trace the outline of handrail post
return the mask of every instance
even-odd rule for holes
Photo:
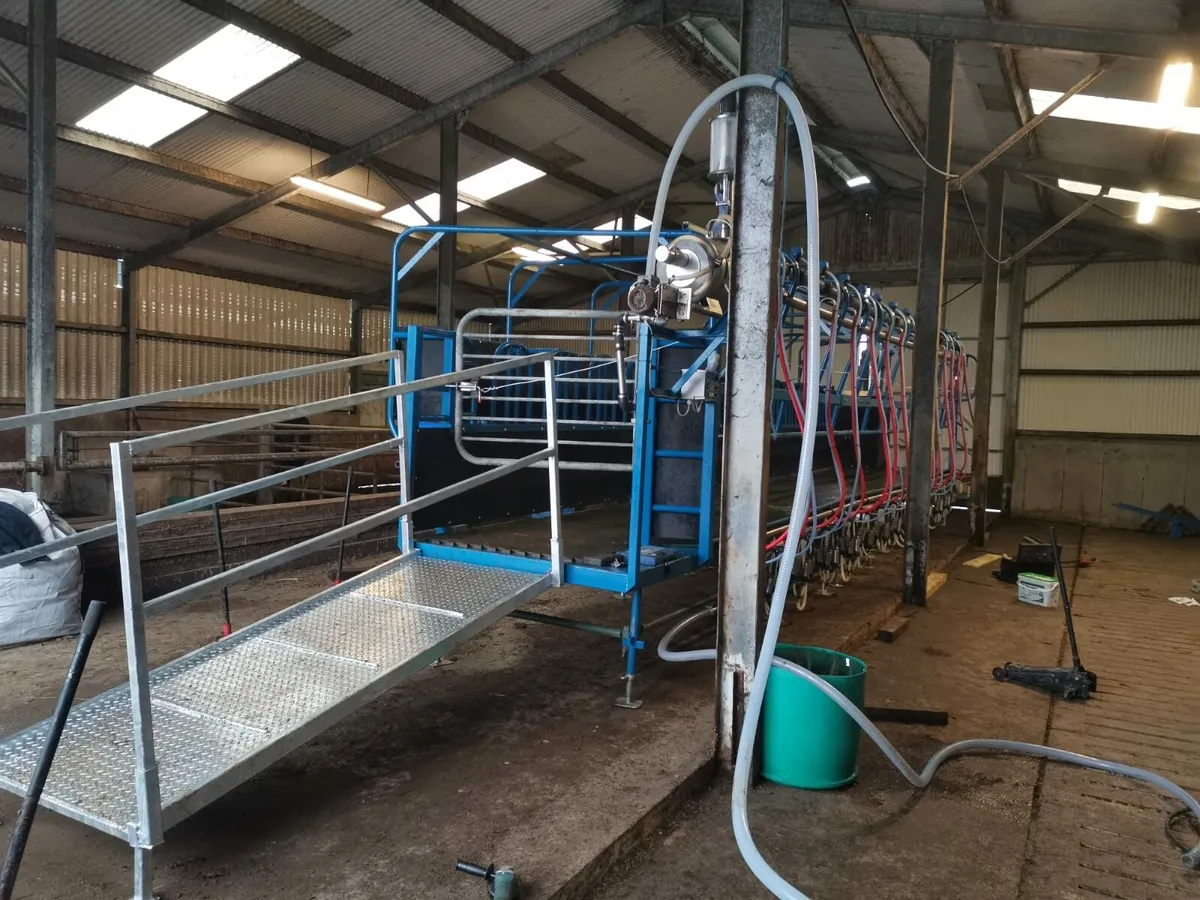
[[[546,418],[547,448],[552,454],[547,461],[549,488],[550,544],[553,579],[554,586],[561,586],[564,578],[563,552],[561,535],[562,527],[562,515],[559,474],[559,451],[557,429],[557,416],[554,374],[554,358],[549,358],[544,363],[545,402]]]
[[[131,710],[137,814],[137,823],[130,828],[129,842],[135,851],[135,898],[151,897],[151,875],[150,854],[152,847],[162,841],[161,800],[157,764],[155,754],[139,547],[131,450],[127,442],[115,442],[110,445],[114,480],[114,498],[117,528]]]
[[[415,428],[410,431],[406,407],[406,397],[402,395],[390,399],[394,404],[399,442],[397,450],[397,462],[399,478],[401,505],[410,501],[409,468],[410,436],[415,433]],[[398,524],[400,550],[403,555],[413,551],[413,534],[411,513],[406,513],[400,517]],[[393,360],[393,384],[398,385],[404,383],[405,356],[403,352],[399,357]],[[413,351],[410,345],[406,352]]]

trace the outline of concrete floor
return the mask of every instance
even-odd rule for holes
[[[427,669],[168,833],[156,856],[156,887],[167,900],[249,900],[253,898],[380,900],[406,897],[454,900],[484,897],[483,884],[452,872],[455,858],[517,865],[532,899],[580,897],[712,778],[712,667],[661,665],[650,650],[643,657],[637,692],[646,702],[637,712],[614,707],[622,665],[616,640],[505,619],[454,652],[451,664]],[[130,853],[125,844],[44,811],[36,821],[16,897],[117,899],[128,897]],[[791,636],[836,647],[861,639],[896,608],[901,554],[893,552],[831,597],[811,597],[809,611],[787,614]],[[0,651],[0,722],[4,735],[45,717],[51,709],[74,644],[67,640]],[[240,627],[308,596],[328,584],[328,566],[292,570],[233,590],[234,626]],[[216,598],[148,620],[151,663],[158,665],[212,639],[220,632]],[[627,617],[627,600],[607,594],[569,587],[546,594],[531,609],[619,626]],[[119,616],[107,618],[80,688],[81,699],[126,679]],[[610,508],[568,516],[564,530],[574,553],[623,542],[622,511]],[[644,613],[647,620],[715,595],[715,572],[707,570],[647,590]],[[467,538],[520,549],[543,547],[544,521],[531,518],[465,534]],[[933,556],[947,559],[962,542],[963,522],[936,533]],[[3,793],[0,817],[11,823],[18,801]],[[652,648],[669,623],[646,636]]]
[[[818,900],[945,897],[978,900],[1163,900],[1200,895],[1200,875],[1185,873],[1163,832],[1167,813],[1177,806],[1130,782],[1018,758],[970,758],[948,763],[929,790],[915,793],[872,745],[864,746],[857,785],[831,793],[803,792],[763,783],[751,795],[750,820],[763,855],[784,877]],[[1154,768],[1195,791],[1200,787],[1195,674],[1200,668],[1200,609],[1175,606],[1165,598],[1187,592],[1200,571],[1195,546],[1158,537],[1088,530],[1082,540],[1083,554],[1097,557],[1095,567],[1081,569],[1076,587],[1079,635],[1084,663],[1099,674],[1101,692],[1084,706],[1054,702],[1025,688],[996,683],[989,670],[1007,660],[1046,665],[1056,663],[1064,647],[1061,611],[1018,605],[1012,587],[992,581],[988,570],[961,566],[976,553],[968,549],[950,567],[950,580],[895,644],[871,643],[859,653],[870,664],[868,704],[946,709],[952,714],[948,728],[884,725],[884,732],[918,768],[942,745],[958,739],[987,736],[1043,742]],[[662,900],[769,896],[744,866],[731,835],[728,784],[688,804],[660,840],[607,879],[594,900],[654,897]],[[991,545],[1012,552],[1022,533],[1044,533],[1043,525],[1012,523],[998,528]],[[1074,559],[1080,540],[1078,529],[1060,528],[1065,557]]]

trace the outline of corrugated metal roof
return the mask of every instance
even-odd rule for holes
[[[1015,19],[1041,23],[1130,30],[1144,33],[1169,32],[1178,27],[1180,0],[1087,0],[1081,3],[1077,0],[1006,0],[1010,16]]]
[[[231,194],[203,187],[157,171],[146,166],[125,162],[115,157],[87,148],[65,143],[58,143],[58,182],[61,187],[90,195],[109,198],[155,209],[195,217],[203,217],[227,206],[234,198]]]
[[[117,80],[59,60],[57,68],[58,75],[57,92],[57,118],[62,123],[73,124],[125,90],[129,85]],[[24,68],[15,71],[24,73]]]
[[[340,225],[277,206],[272,206],[257,211],[239,220],[237,226],[253,231],[309,245],[378,261],[390,259],[390,251],[394,237],[391,233],[380,230],[377,235],[362,230]]]
[[[377,93],[310,63],[301,62],[238,98],[238,104],[327,138],[346,144],[354,144],[400,121],[413,113],[409,109]]]
[[[977,0],[874,0],[869,4],[873,8],[935,14],[947,14],[977,17],[981,15],[981,3]]]
[[[890,133],[888,114],[871,83],[862,61],[849,36],[840,32],[793,29],[789,33],[788,66],[798,82],[837,124],[848,129],[869,133]]]
[[[221,28],[224,23],[181,3],[164,3],[159,0],[58,0],[58,33],[61,38],[147,70],[153,71]],[[14,3],[5,6],[22,7],[26,4]]]
[[[235,122],[215,116],[207,116],[155,146],[162,152],[234,174],[270,183],[275,183],[309,167],[312,162],[323,159],[324,155],[289,141],[274,137]]]
[[[1132,58],[1119,58],[1112,61],[1111,66],[1083,92],[1088,95],[1117,97],[1152,102],[1156,101],[1163,67],[1158,61]],[[1065,91],[1097,68],[1097,59],[1093,56],[1078,54],[1054,54],[1031,50],[1019,50],[1019,60],[1022,74],[1031,89]]]
[[[525,146],[535,148],[542,156],[559,160],[574,172],[614,190],[642,183],[661,169],[645,151],[628,139],[619,139],[597,126],[591,119],[573,114],[569,102],[549,95],[550,89],[530,83],[497,98],[472,112],[471,120]],[[594,196],[571,189],[578,199],[577,207],[597,200]],[[507,202],[507,195],[499,202]]]
[[[349,33],[328,48],[339,55],[403,86],[434,102],[445,98],[506,67],[510,62],[502,55],[421,4],[397,2],[393,0],[321,0],[317,2],[310,1],[305,6]],[[269,16],[283,27],[294,27],[295,23],[286,13],[274,14],[280,5],[266,0],[244,0],[240,6]]]
[[[711,89],[707,80],[701,77],[678,45],[665,41],[653,31],[635,27],[567,61],[561,69],[565,75],[669,145],[673,142],[687,117]],[[707,128],[697,128],[687,151],[695,157],[707,154]],[[664,102],[663,89],[669,85],[671,102]],[[661,166],[662,156],[651,152],[650,159]],[[597,121],[597,125],[608,131],[608,127]]]
[[[305,283],[343,290],[367,291],[379,289],[386,284],[386,275],[365,269],[341,265],[288,252],[250,245],[217,235],[210,235],[190,245],[172,258]]]
[[[380,153],[380,158],[408,168],[436,180],[439,174],[440,158],[440,135],[438,129],[430,129],[408,138]],[[459,149],[459,167],[462,178],[507,159],[505,154],[480,144],[460,134]],[[470,121],[477,122],[477,110],[472,110]],[[426,189],[416,189],[423,195]]]
[[[330,51],[436,101],[512,64],[508,59],[414,0],[235,0],[240,5],[327,47]],[[494,98],[471,112],[471,121],[616,191],[651,181],[659,173],[659,157],[538,80]],[[562,72],[667,143],[710,83],[685,53],[651,29],[631,29],[563,64]],[[62,37],[145,69],[155,69],[223,25],[183,3],[154,0],[59,0]],[[300,63],[247,93],[238,101],[262,113],[350,144],[408,115],[403,106],[308,63]],[[841,31],[794,31],[790,35],[792,72],[840,126],[869,133],[895,133],[853,45]],[[266,183],[277,183],[322,157],[317,152],[208,115],[158,146],[167,153]],[[59,181],[65,187],[193,216],[203,216],[225,206],[232,198],[110,157],[61,144]],[[459,0],[465,8],[533,53],[620,9],[620,0]],[[955,138],[969,147],[991,146],[1013,128],[993,48],[980,44],[960,48]],[[1039,132],[1045,157],[1145,173],[1161,135],[1152,132],[1054,119]],[[1179,26],[1177,0],[1093,0],[1008,0],[1012,18],[1145,31],[1168,31]],[[294,240],[376,258],[392,241],[285,211],[268,210],[239,224]],[[64,218],[66,236],[139,246],[171,232],[161,226],[76,210]],[[60,120],[75,121],[126,87],[121,82],[60,63]],[[596,197],[545,178],[497,200],[536,218],[553,219],[592,203]],[[878,36],[875,41],[914,108],[924,116],[929,62],[913,41]],[[1094,57],[1022,49],[1018,58],[1030,86],[1064,90],[1095,64]],[[1152,99],[1160,69],[1154,61],[1121,60],[1088,92]],[[387,158],[436,179],[438,150],[436,129],[387,150]],[[980,0],[872,0],[873,7],[937,14],[981,16]],[[397,195],[361,166],[334,177],[333,183],[391,204]],[[24,133],[0,128],[0,172],[17,175],[24,172]],[[1175,175],[1200,177],[1200,155],[1189,152],[1200,140],[1178,135],[1171,143]],[[499,161],[504,155],[464,138],[459,162],[465,175]],[[898,187],[911,184],[888,168],[922,177],[920,165],[911,159],[870,154]],[[1161,227],[1180,237],[1200,232],[1200,217],[1163,216]],[[1013,184],[1008,200],[1016,209],[1037,209],[1031,189]],[[888,256],[913,249],[907,233],[886,235]],[[707,154],[705,129],[699,129],[687,152],[698,159]],[[238,265],[258,254],[295,257],[262,248],[238,248]],[[23,70],[22,49],[3,44],[4,61]],[[874,226],[857,224],[854,250]],[[4,13],[23,20],[25,3],[15,3]],[[974,249],[974,236],[953,226],[952,244],[960,232]],[[23,221],[23,198],[16,207],[7,218]],[[489,221],[488,215],[470,212],[463,221]],[[211,259],[228,241],[205,248]],[[1092,213],[1090,221],[1117,223]]]
[[[584,29],[608,16],[619,12],[625,4],[619,0],[458,0],[458,4],[530,52],[537,52]]]
[[[138,250],[179,234],[180,229],[165,225],[67,205],[59,203],[56,207],[56,224],[59,234],[67,238],[119,249]]]

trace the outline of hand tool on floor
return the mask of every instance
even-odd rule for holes
[[[456,863],[455,867],[457,871],[485,879],[488,886],[488,896],[494,900],[521,900],[520,884],[515,872],[511,867],[503,866],[498,868],[493,864],[486,867],[459,859]]]
[[[1018,665],[1011,662],[993,669],[993,676],[998,681],[1015,683],[1046,690],[1066,700],[1085,700],[1097,689],[1097,676],[1083,667],[1080,658],[1072,617],[1071,603],[1063,573],[1055,529],[1050,529],[1050,545],[1063,606],[1066,625],[1072,656],[1072,667],[1041,667]]]

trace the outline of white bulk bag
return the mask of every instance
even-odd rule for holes
[[[81,627],[82,564],[79,547],[72,547],[56,551],[38,560],[0,568],[0,647],[77,634]],[[0,501],[10,504],[28,515],[40,531],[44,542],[73,534],[74,530],[34,494],[0,488]]]

